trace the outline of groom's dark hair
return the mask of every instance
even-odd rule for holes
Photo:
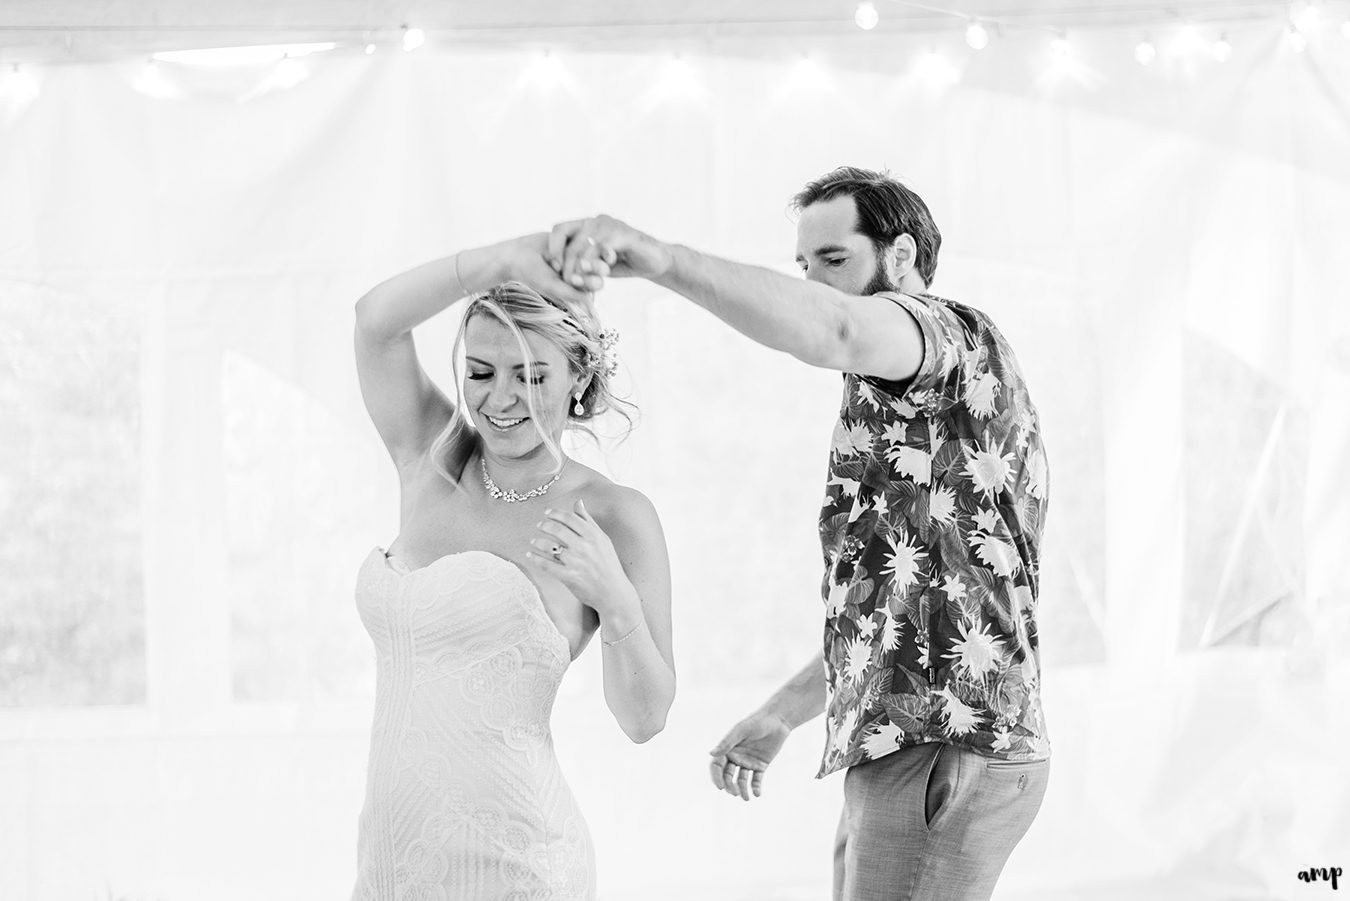
[[[915,267],[927,286],[933,282],[941,240],[941,234],[923,200],[887,172],[844,166],[810,182],[792,198],[791,208],[798,212],[815,203],[846,195],[854,198],[857,211],[857,231],[870,239],[879,255],[901,234],[910,234],[917,248]]]

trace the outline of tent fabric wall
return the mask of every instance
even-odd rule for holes
[[[1044,421],[1053,479],[1041,604],[1045,702],[1055,757],[1043,812],[1007,868],[997,898],[1293,898],[1299,869],[1350,863],[1350,780],[1343,765],[1350,683],[1350,305],[1342,254],[1350,231],[1350,42],[1327,39],[1293,55],[1270,27],[1230,30],[1235,56],[1223,65],[1168,54],[1144,70],[1119,30],[1074,36],[1078,62],[1049,80],[1039,39],[1011,36],[978,55],[944,51],[963,67],[955,84],[915,64],[927,41],[842,39],[824,44],[818,81],[804,75],[790,41],[726,41],[693,56],[689,82],[669,81],[659,44],[537,57],[507,47],[313,59],[311,78],[287,90],[256,92],[256,75],[169,73],[182,96],[156,99],[133,91],[130,65],[49,67],[36,100],[0,106],[1,492],[14,536],[0,618],[66,616],[93,664],[80,691],[46,692],[43,680],[76,678],[29,653],[31,676],[0,709],[0,898],[336,898],[350,889],[374,671],[350,596],[357,563],[397,531],[397,482],[358,399],[350,339],[353,302],[380,278],[425,260],[604,210],[659,236],[731,258],[793,272],[794,232],[786,201],[803,182],[841,163],[889,168],[925,196],[945,235],[935,292],[984,307],[1013,342]],[[841,780],[811,780],[823,737],[818,721],[796,732],[755,804],[734,803],[707,784],[706,750],[813,653],[820,629],[815,521],[839,377],[758,347],[687,303],[643,282],[613,282],[600,297],[602,315],[621,332],[622,383],[643,413],[630,437],[574,446],[577,456],[650,495],[662,517],[673,560],[679,695],[666,732],[648,745],[628,745],[602,705],[597,653],[575,663],[555,712],[558,750],[596,838],[602,898],[818,898],[826,894]],[[423,365],[449,388],[453,312],[418,332]],[[57,408],[102,424],[48,438]]]

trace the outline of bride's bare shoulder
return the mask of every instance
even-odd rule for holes
[[[575,496],[581,499],[592,516],[604,527],[610,524],[628,526],[649,523],[656,520],[656,510],[649,498],[638,489],[618,483],[590,467],[584,467],[584,477],[574,491]]]

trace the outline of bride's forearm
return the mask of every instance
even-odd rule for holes
[[[663,729],[675,692],[675,673],[669,662],[663,657],[648,627],[641,603],[634,592],[629,601],[602,614],[600,633],[603,657],[603,683],[606,702],[625,734],[636,743],[645,742]]]
[[[365,334],[376,339],[390,339],[407,332],[441,312],[463,297],[489,288],[507,279],[507,262],[499,244],[464,250],[449,256],[423,264],[387,279],[367,292],[357,303],[357,322]]]

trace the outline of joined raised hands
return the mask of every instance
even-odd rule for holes
[[[512,280],[521,282],[543,295],[571,303],[579,303],[585,300],[587,292],[593,292],[602,287],[607,270],[599,270],[593,278],[577,283],[569,283],[563,279],[558,268],[554,267],[548,258],[551,235],[545,232],[539,232],[501,242],[493,247],[502,281]],[[482,290],[484,286],[474,286],[472,290]]]
[[[548,237],[547,260],[565,283],[587,290],[597,290],[609,276],[655,278],[667,271],[673,262],[671,248],[622,221],[606,215],[562,222],[554,226]]]
[[[504,278],[523,282],[543,294],[572,302],[579,301],[584,294],[600,291],[609,277],[637,277],[653,279],[665,273],[674,261],[671,247],[607,214],[559,223],[549,233],[536,233],[507,241],[495,247],[503,256]]]

